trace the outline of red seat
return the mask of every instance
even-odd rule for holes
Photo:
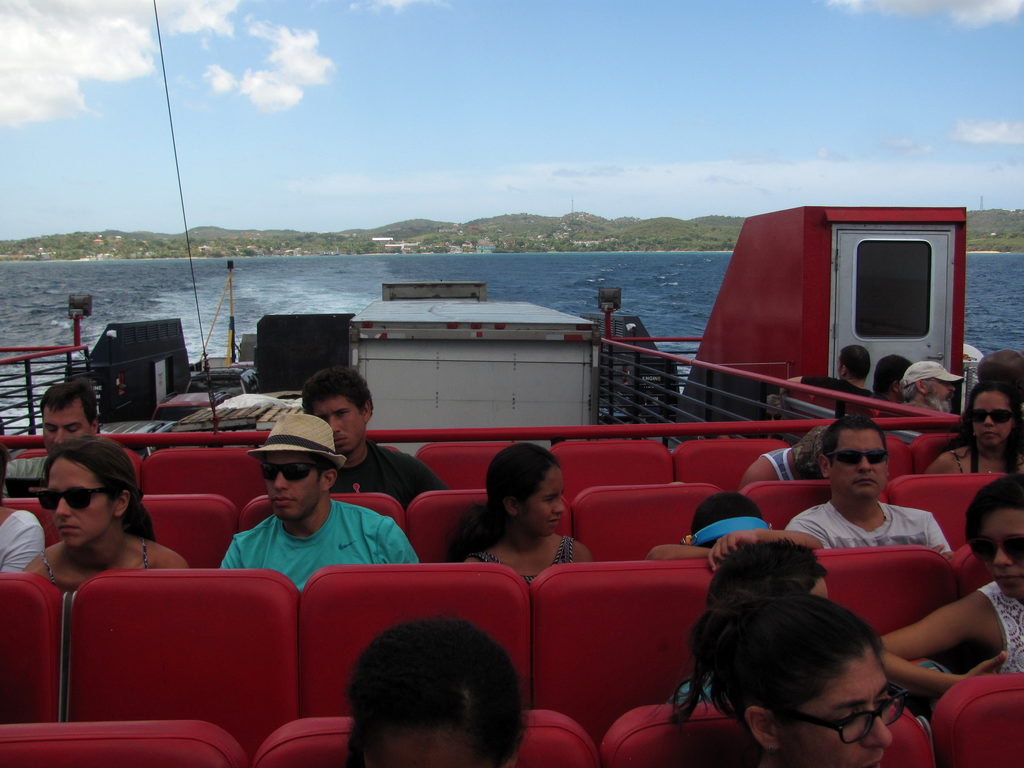
[[[1018,674],[974,676],[961,681],[947,691],[938,701],[933,712],[932,725],[937,765],[941,768],[990,768],[1001,765],[1010,766],[1016,763],[1024,752],[1024,731],[1020,727],[1020,716],[1024,709],[1024,677]]]
[[[309,579],[302,594],[299,619],[299,683],[301,715],[305,717],[349,714],[345,693],[356,658],[377,634],[400,621],[441,616],[456,616],[476,624],[505,648],[526,687],[529,676],[529,594],[524,580],[505,566],[489,564],[423,564],[409,565],[332,566],[320,569]]]
[[[0,679],[4,693],[0,697],[0,723],[46,722],[57,720],[61,646],[61,593],[42,576],[24,573],[0,573]],[[0,765],[8,764],[1,758]]]
[[[672,707],[663,704],[639,707],[624,714],[609,728],[600,745],[601,765],[605,768],[660,768],[675,765],[691,768],[718,768],[722,766],[757,765],[760,749],[748,730],[735,720],[706,705],[700,705],[688,721],[681,725],[671,721]],[[893,734],[893,742],[884,754],[880,764],[894,768],[930,768],[934,765],[929,738],[921,724],[907,711],[898,721],[889,727]]]
[[[890,480],[914,472],[911,450],[909,444],[905,442],[895,435],[886,435],[886,447],[889,453],[888,458],[888,472]]]
[[[964,545],[955,550],[951,563],[957,585],[958,596],[962,597],[993,581],[993,577],[983,562],[977,559],[968,546]]]
[[[635,706],[667,701],[682,678],[688,661],[687,633],[704,608],[710,572],[704,561],[646,561],[555,565],[542,572],[530,586],[533,615],[533,705],[562,712],[577,721],[596,741],[619,715]]]
[[[88,580],[77,590],[71,620],[70,682],[68,704],[68,720],[202,719],[227,729],[250,755],[271,731],[298,716],[297,663],[298,590],[285,576],[269,570],[152,570],[148,571],[107,571]]]
[[[167,448],[156,451],[142,462],[141,487],[146,494],[214,493],[227,497],[241,511],[252,498],[266,493],[266,484],[262,476],[259,462],[248,456],[246,447],[189,447],[185,448]]]
[[[559,442],[552,447],[552,453],[557,457],[562,468],[565,486],[563,494],[571,503],[580,491],[588,487],[602,485],[665,484],[673,481],[672,460],[667,450],[661,443],[651,440],[628,440],[611,439],[595,441],[577,440]]]
[[[388,494],[375,492],[365,493],[339,493],[331,494],[331,499],[340,501],[370,509],[382,515],[391,517],[404,531],[406,524],[406,514],[399,501]],[[239,518],[239,531],[245,531],[254,527],[272,514],[268,496],[264,494],[253,499],[242,509]]]
[[[980,489],[1002,475],[968,473],[951,475],[933,474],[906,475],[891,481],[886,488],[889,503],[926,510],[932,513],[952,548],[956,549],[966,543],[965,526],[965,511]]]
[[[450,489],[474,489],[486,487],[486,473],[491,461],[499,451],[513,444],[512,442],[445,442],[424,444],[416,453],[416,457],[428,466],[445,484]]]
[[[219,568],[225,554],[238,527],[238,509],[227,498],[214,494],[170,494],[166,495],[145,495],[144,504],[152,520],[157,541],[184,557],[191,568]]]
[[[254,758],[252,768],[340,768],[345,765],[348,753],[348,741],[354,722],[351,717],[317,717],[297,720],[283,726],[268,737]],[[524,713],[525,729],[516,768],[598,768],[599,762],[595,745],[579,725],[560,713],[543,710],[529,710]]]
[[[770,451],[787,448],[790,444],[778,439],[732,438],[689,440],[678,445],[672,452],[674,479],[678,481],[711,483],[726,491],[738,490],[740,481],[747,468],[761,455]]]
[[[29,768],[71,766],[78,768],[182,768],[247,768],[248,760],[240,745],[228,732],[207,722],[184,720],[164,721],[145,721],[32,724],[0,727],[0,763],[7,768]]]
[[[946,433],[928,433],[919,435],[911,442],[910,447],[912,459],[913,473],[918,474],[923,474],[939,455],[949,444],[954,435]]]
[[[446,563],[448,547],[459,521],[471,506],[486,504],[486,490],[459,489],[444,491],[429,491],[419,494],[410,504],[406,512],[407,526],[406,530],[410,543],[417,554],[421,563]]]
[[[922,546],[894,546],[821,550],[817,552],[820,562],[828,571],[827,582],[829,597],[863,618],[881,635],[904,627],[926,616],[936,609],[957,599],[956,583],[952,567],[944,556]]]
[[[812,507],[829,501],[831,497],[831,486],[829,480],[794,480],[792,481],[763,481],[752,483],[743,488],[741,492],[757,504],[765,520],[776,530],[784,529],[793,517],[803,511]]]
[[[720,491],[719,487],[704,483],[683,484],[673,483],[659,485],[595,486],[584,490],[577,496],[573,506],[573,534],[592,551],[595,560],[643,560],[652,547],[659,544],[678,543],[684,535],[690,533],[694,510],[706,498]]]

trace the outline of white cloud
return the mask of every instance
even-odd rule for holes
[[[1024,6],[1024,0],[827,0],[828,5],[843,7],[857,12],[874,11],[902,15],[948,14],[959,23],[968,26],[982,26],[995,23],[1012,21],[1019,16]]]
[[[448,7],[448,3],[444,0],[358,0],[355,2],[351,2],[349,7],[353,10],[369,10],[377,12],[385,10],[391,10],[396,12],[400,12],[406,8],[417,4],[424,5],[431,5],[443,7]]]
[[[316,53],[319,42],[317,32],[310,30],[293,30],[283,26],[273,26],[263,22],[254,22],[247,29],[249,35],[272,42],[272,50],[266,60],[273,66],[269,69],[247,70],[239,79],[216,64],[208,67],[205,76],[215,93],[223,93],[236,89],[247,97],[259,110],[267,112],[289,109],[300,102],[304,94],[303,86],[320,85],[327,82],[334,65],[331,60]]]
[[[956,125],[951,135],[954,140],[970,144],[1000,144],[1017,145],[1024,144],[1024,122],[967,120],[959,120]]]
[[[339,174],[291,181],[285,189],[309,210],[338,211],[339,204],[354,219],[380,223],[414,216],[459,221],[513,210],[552,215],[567,212],[573,198],[577,209],[607,216],[640,215],[647,217],[666,215],[684,218],[707,214],[746,215],[804,205],[895,205],[956,206],[972,204],[978,194],[994,199],[1017,200],[1023,180],[1021,167],[900,160],[884,162],[836,161],[810,158],[796,161],[772,160],[726,160],[709,162],[641,165],[615,164],[616,174],[607,173],[608,162],[531,164],[505,168],[406,174]]]
[[[0,125],[14,126],[75,116],[89,110],[81,89],[83,81],[120,82],[148,75],[153,71],[156,48],[151,4],[135,0],[91,0],[87,2],[72,0],[1,0],[0,5]],[[170,32],[231,34],[229,17],[240,0],[164,0],[160,6],[162,21]]]
[[[934,149],[929,145],[921,144],[910,138],[904,137],[894,137],[883,140],[883,145],[891,151],[897,154],[910,157],[923,155],[931,153]]]

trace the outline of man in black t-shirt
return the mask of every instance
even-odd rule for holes
[[[427,466],[413,456],[381,447],[366,438],[366,427],[373,413],[372,398],[365,379],[353,368],[338,366],[318,371],[305,382],[302,395],[303,410],[324,420],[332,427],[336,452],[345,456],[346,460],[331,491],[335,493],[382,492],[395,497],[405,508],[418,493],[430,490],[443,490],[447,487]]]
[[[866,388],[866,378],[871,366],[870,354],[866,348],[860,345],[850,345],[841,349],[839,357],[839,378],[831,377],[794,377],[789,380],[805,384],[867,397],[873,397],[873,392]]]

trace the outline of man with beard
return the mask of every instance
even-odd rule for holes
[[[903,399],[906,404],[946,413],[951,411],[952,398],[956,390],[956,384],[962,381],[963,377],[952,374],[936,361],[919,361],[908,367],[902,379]]]

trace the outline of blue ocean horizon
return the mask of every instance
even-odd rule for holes
[[[728,252],[616,252],[604,253],[322,255],[233,259],[235,334],[255,333],[258,320],[265,314],[356,313],[381,296],[381,285],[386,282],[435,281],[486,281],[490,300],[533,302],[573,315],[598,311],[597,292],[602,285],[622,288],[622,312],[640,316],[652,336],[701,336],[731,256]],[[93,345],[107,323],[181,317],[191,358],[199,358],[203,338],[210,337],[208,354],[223,355],[226,346],[228,301],[226,296],[211,335],[215,312],[224,292],[227,274],[226,259],[164,259],[81,262],[13,262],[0,265],[10,296],[18,297],[0,309],[0,347],[70,344],[72,333],[66,310],[69,293],[93,294],[93,316],[83,322],[83,342]],[[1024,254],[975,253],[968,256],[965,340],[983,351],[1022,347],[1017,279],[1024,264]]]

